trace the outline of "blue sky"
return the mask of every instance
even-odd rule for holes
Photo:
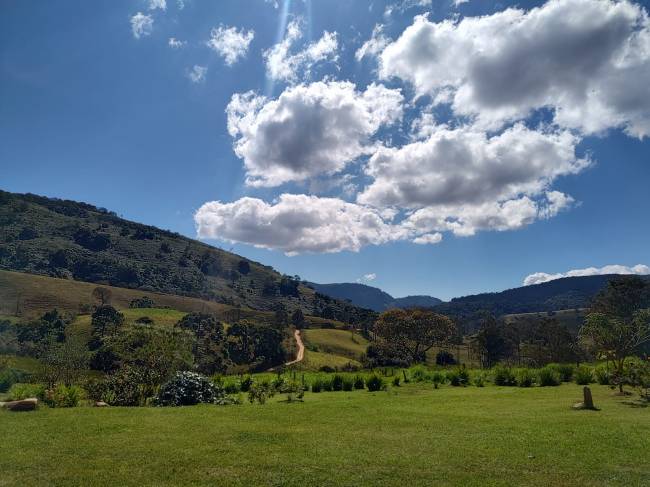
[[[516,2],[521,9],[513,18],[502,19],[509,2],[390,1],[299,0],[287,1],[241,0],[211,2],[166,0],[164,10],[148,0],[40,2],[5,0],[0,8],[0,188],[84,201],[114,210],[126,218],[197,237],[197,226],[210,243],[316,282],[350,282],[374,274],[368,282],[396,296],[424,293],[444,298],[518,286],[532,273],[556,274],[595,266],[650,264],[649,210],[650,44],[644,4],[580,0],[581,13],[590,8],[611,22],[593,26],[580,19],[551,35],[566,3]],[[611,42],[575,43],[575,54],[548,41],[574,30],[587,38],[592,29],[611,27]],[[313,99],[322,104],[347,100],[353,112],[313,111]],[[281,117],[281,108],[297,121],[271,132],[266,117]],[[487,35],[481,46],[464,45],[470,34]],[[324,207],[323,219],[345,215],[331,225],[312,221]],[[372,38],[377,48],[361,58],[360,48]],[[288,50],[271,61],[272,50],[285,40]],[[237,111],[232,96],[252,91]],[[229,105],[236,129],[228,131],[226,110]],[[549,24],[543,29],[527,28],[534,18]],[[139,31],[132,18],[139,13],[147,19]],[[468,21],[485,14],[480,30]],[[484,33],[503,21],[496,37]],[[281,194],[305,197],[281,200]],[[422,192],[413,188],[425,180]]]

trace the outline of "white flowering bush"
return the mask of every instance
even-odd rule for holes
[[[203,403],[225,404],[230,402],[222,388],[214,384],[207,378],[195,372],[183,371],[177,373],[166,383],[161,387],[155,403],[160,406],[179,406],[192,405]]]

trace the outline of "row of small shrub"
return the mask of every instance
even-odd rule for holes
[[[70,386],[60,384],[49,390],[42,385],[38,384],[16,383],[9,390],[9,399],[15,401],[34,397],[48,406],[57,408],[66,407],[76,407],[86,398],[86,394],[83,388],[74,385]]]
[[[328,392],[335,391],[348,391],[365,389],[367,387],[369,391],[373,392],[385,389],[386,385],[384,379],[375,374],[365,379],[360,374],[353,377],[336,374],[331,377],[322,378],[318,377],[313,380],[311,384],[311,391],[317,393],[324,391]]]

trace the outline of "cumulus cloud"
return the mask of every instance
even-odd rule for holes
[[[538,272],[530,275],[525,278],[523,284],[528,285],[538,284],[566,277],[619,274],[650,275],[650,266],[640,264],[630,267],[622,265],[608,265],[600,268],[594,267],[573,270],[563,273],[550,274],[542,272]]]
[[[355,53],[355,57],[357,61],[361,61],[364,57],[369,56],[369,57],[376,56],[387,46],[390,41],[384,34],[384,26],[381,24],[376,24],[372,31],[371,38],[364,42],[360,48]]]
[[[177,39],[173,37],[170,37],[168,41],[168,45],[173,49],[179,49],[185,46],[186,45],[186,41],[182,41]]]
[[[299,19],[289,23],[285,37],[281,42],[264,51],[263,55],[265,59],[267,76],[271,79],[294,83],[300,78],[308,78],[314,65],[325,61],[336,62],[338,58],[337,54],[338,46],[337,34],[325,31],[320,39],[309,44],[301,51],[291,54],[292,48],[297,41],[302,37],[302,33]]]
[[[642,138],[650,133],[650,97],[646,96],[650,75],[650,24],[646,11],[626,0],[551,0],[542,6],[528,11],[512,8],[487,16],[430,22],[425,15],[415,17],[413,24],[379,54],[380,76],[384,78],[397,77],[412,83],[418,95],[430,95],[439,102],[449,102],[457,115],[468,116],[486,128],[497,128],[505,122],[525,118],[534,110],[547,107],[553,110],[555,123],[591,134],[620,126],[630,135]]]
[[[149,0],[148,2],[148,6],[149,10],[154,10],[159,9],[165,11],[167,7],[166,2],[166,0]]]
[[[421,245],[436,244],[441,242],[443,237],[441,233],[437,232],[435,233],[422,235],[413,239],[413,242]]]
[[[246,183],[251,186],[276,186],[289,181],[303,181],[318,175],[332,175],[344,169],[348,163],[373,149],[369,139],[382,127],[401,118],[403,97],[400,91],[371,83],[364,92],[357,91],[353,83],[332,81],[300,85],[286,89],[276,100],[270,100],[253,92],[234,95],[226,109],[229,133],[235,139],[234,148],[236,155],[243,159],[247,177]]]
[[[357,283],[370,282],[375,280],[377,276],[375,273],[368,273],[357,279],[356,280]]]
[[[192,69],[188,71],[187,76],[193,83],[201,83],[205,81],[207,72],[207,67],[198,65],[194,65]]]
[[[149,15],[139,12],[132,16],[130,20],[132,32],[133,36],[137,39],[148,36],[152,33],[153,29],[153,18]]]
[[[347,202],[334,198],[320,198],[315,196],[283,194],[273,203],[269,204],[259,199],[246,197],[231,203],[224,203],[216,201],[206,203],[199,208],[194,217],[200,237],[247,243],[257,247],[279,249],[290,255],[308,252],[331,253],[345,250],[356,251],[369,244],[380,244],[404,237],[401,229],[386,222],[383,216],[375,209]]]
[[[221,25],[217,28],[212,28],[210,35],[210,39],[206,42],[207,46],[224,58],[226,65],[231,66],[240,59],[244,58],[254,37],[254,30],[247,31],[244,29],[239,30],[235,27],[226,27]]]
[[[434,206],[441,208],[452,208],[464,205],[476,206],[488,203],[505,201],[522,195],[535,196],[542,194],[558,176],[577,173],[589,165],[589,160],[575,157],[575,149],[578,139],[567,131],[559,132],[544,132],[531,130],[519,123],[500,134],[490,137],[485,133],[470,127],[451,129],[439,125],[425,140],[413,142],[400,148],[382,147],[370,158],[365,171],[374,181],[358,196],[358,202],[378,206],[397,206],[411,208]]]

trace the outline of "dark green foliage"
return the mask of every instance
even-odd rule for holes
[[[142,296],[141,298],[137,298],[131,301],[129,305],[130,308],[153,308],[155,307],[155,303],[153,299],[147,296]]]
[[[93,331],[93,339],[92,343],[96,346],[92,348],[98,348],[102,340],[115,333],[124,324],[124,315],[118,311],[113,307],[109,305],[104,305],[102,306],[98,306],[93,313],[91,322]]]
[[[484,368],[489,368],[500,361],[508,357],[512,353],[513,347],[513,343],[507,335],[504,328],[493,315],[487,315],[482,322],[481,326],[473,341],[473,348],[479,353],[481,364]]]
[[[24,227],[20,232],[18,236],[19,241],[20,240],[30,240],[34,239],[38,237],[38,232],[32,228],[30,227]]]
[[[294,311],[291,316],[291,321],[294,327],[298,329],[302,329],[304,327],[305,323],[305,318],[303,313],[301,309],[297,308],[299,309],[294,310]]]
[[[431,375],[431,380],[433,384],[435,389],[438,389],[440,385],[444,383],[446,380],[446,375],[439,371],[434,371]]]
[[[216,320],[216,318],[212,315],[200,313],[189,313],[182,318],[175,326],[177,328],[190,331],[195,337],[192,348],[192,352],[194,356],[195,367],[199,372],[207,374],[221,373],[225,371],[228,365],[228,354],[225,344],[225,337],[223,324]]]
[[[330,378],[326,378],[322,380],[322,387],[323,391],[329,392],[333,391],[333,386],[332,379]]]
[[[594,376],[593,371],[591,367],[584,365],[582,365],[575,369],[574,378],[576,384],[582,385],[586,385],[590,384],[594,382]]]
[[[214,403],[225,397],[224,391],[218,387],[205,377],[193,372],[185,371],[178,372],[166,383],[161,387],[155,402],[160,406],[182,406],[193,405],[201,403]]]
[[[153,324],[154,322],[155,321],[147,316],[140,316],[142,317],[138,317],[135,321],[135,323],[140,324]]]
[[[606,364],[601,364],[595,368],[595,373],[596,381],[601,385],[611,385],[611,372]]]
[[[442,366],[455,365],[456,361],[452,353],[446,350],[440,350],[436,355],[436,365]]]
[[[285,356],[285,352],[282,346],[283,334],[276,329],[268,326],[261,326],[244,321],[234,324],[227,330],[227,339],[226,344],[230,360],[236,364],[251,364],[252,369],[266,369],[270,367],[284,362]]]
[[[464,387],[468,385],[470,380],[469,373],[465,367],[460,367],[455,369],[449,370],[446,375],[447,381],[453,386],[462,386]]]
[[[53,388],[45,390],[41,399],[47,406],[55,408],[60,408],[77,407],[82,399],[85,397],[85,392],[81,387],[73,385],[67,386],[63,384],[59,384]]]
[[[243,275],[248,275],[250,272],[250,265],[248,261],[244,260],[240,260],[238,263],[238,272]]]
[[[503,366],[499,365],[492,369],[492,376],[494,384],[500,386],[513,386],[517,385],[516,378],[513,372],[510,368]]]
[[[142,385],[146,380],[145,371],[137,367],[124,366],[114,373],[107,376],[102,380],[98,380],[92,381],[87,384],[86,389],[90,398],[96,401],[103,401],[111,405],[118,406],[144,406],[149,398],[149,390],[145,390]]]
[[[373,392],[379,391],[385,389],[385,384],[383,378],[375,374],[371,375],[366,381],[366,385],[368,389],[368,391]]]
[[[250,403],[252,404],[257,401],[261,405],[265,404],[268,399],[274,396],[276,392],[276,388],[270,383],[266,381],[260,382],[254,382],[251,387],[249,391],[248,398]]]
[[[560,385],[561,381],[561,377],[555,368],[546,366],[538,370],[538,381],[539,385],[543,387],[550,386],[556,386]]]
[[[519,387],[531,387],[534,385],[536,378],[535,372],[527,368],[521,368],[516,371],[516,382]]]
[[[49,389],[53,388],[58,384],[62,384],[70,386],[79,382],[82,376],[84,376],[88,368],[89,360],[89,353],[85,342],[77,337],[69,337],[63,342],[58,342],[52,339],[45,345],[43,352],[39,357],[40,369],[38,373],[39,379],[46,384]]]
[[[343,390],[343,386],[344,380],[342,376],[337,374],[333,376],[331,380],[332,388],[333,391],[339,391]]]
[[[253,383],[253,378],[250,376],[245,376],[247,377],[242,378],[240,382],[240,387],[239,387],[241,392],[248,392],[250,389]]]
[[[556,371],[560,378],[561,382],[571,382],[573,378],[574,374],[575,368],[572,364],[548,364],[548,367]]]
[[[24,381],[25,377],[25,373],[20,370],[12,368],[2,368],[0,371],[0,393],[6,392],[15,384]]]
[[[392,381],[392,385],[396,387],[400,387],[400,378],[399,376],[395,376]]]
[[[12,401],[22,400],[29,398],[37,398],[41,400],[44,396],[45,392],[44,386],[40,384],[16,383],[10,389],[8,395],[8,399]]]
[[[359,375],[358,375],[354,377],[354,389],[364,389],[365,385],[365,383],[363,377]]]
[[[319,378],[317,378],[312,381],[311,386],[311,391],[314,393],[319,393],[322,391],[323,387],[323,381]]]
[[[74,233],[73,238],[75,243],[89,250],[96,252],[108,249],[111,245],[111,241],[110,236],[104,233],[98,233],[86,227],[82,227]]]

